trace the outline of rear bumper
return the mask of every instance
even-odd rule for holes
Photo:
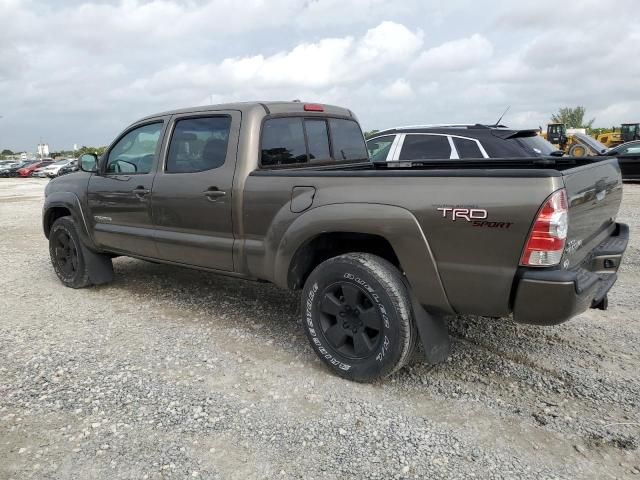
[[[515,322],[542,325],[554,325],[566,321],[591,307],[595,307],[601,303],[617,279],[617,272],[628,243],[629,229],[626,224],[616,224],[616,229],[613,234],[596,247],[580,266],[571,270],[523,269],[519,272],[513,310]]]

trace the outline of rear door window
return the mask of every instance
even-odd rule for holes
[[[218,168],[225,163],[231,122],[231,116],[213,116],[208,117],[184,119],[177,122],[171,139],[166,167],[166,173],[194,173]]]
[[[400,154],[399,160],[443,159],[449,159],[451,155],[451,148],[447,136],[439,135],[417,134],[406,134]]]
[[[484,158],[476,141],[474,140],[467,139],[455,137],[452,137],[455,147],[458,153],[459,158],[461,159]]]
[[[333,150],[333,158],[338,161],[343,160],[348,160],[359,161],[368,160],[368,153],[362,132],[359,125],[355,121],[343,119],[335,119],[333,118],[329,120]]]

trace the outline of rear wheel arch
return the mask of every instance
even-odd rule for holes
[[[307,278],[315,268],[327,259],[349,253],[369,253],[383,258],[402,271],[399,259],[390,242],[382,236],[369,233],[338,231],[319,233],[310,238],[298,247],[289,264],[287,279],[288,288],[292,290],[302,289]]]
[[[432,307],[436,311],[444,313],[454,313],[444,290],[433,254],[423,231],[415,216],[407,209],[392,205],[364,203],[344,203],[320,206],[306,212],[298,217],[278,239],[278,243],[274,247],[272,274],[273,282],[284,288],[292,289],[301,288],[307,275],[323,260],[346,253],[371,253],[387,260],[405,274],[408,282],[422,304]],[[325,251],[320,255],[307,255],[313,252],[314,242],[324,242],[336,238],[348,238],[348,244],[334,251]],[[365,240],[361,245],[357,240]]]

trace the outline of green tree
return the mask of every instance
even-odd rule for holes
[[[14,152],[8,149],[4,149],[0,154],[0,155],[5,156],[10,155],[14,155]]]
[[[584,106],[578,106],[574,108],[568,107],[560,108],[557,114],[552,114],[551,119],[552,123],[562,123],[566,124],[567,128],[584,128],[591,129],[591,128],[596,118],[593,118],[587,122],[584,121],[584,118],[586,110]]]
[[[107,147],[105,146],[96,147],[88,146],[83,146],[76,152],[75,152],[78,157],[86,153],[90,153],[99,155],[100,156],[104,153]]]
[[[365,131],[364,134],[365,139],[368,139],[372,137],[380,131],[376,129],[369,131]]]

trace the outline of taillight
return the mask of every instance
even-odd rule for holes
[[[528,238],[521,260],[520,264],[524,266],[550,266],[559,264],[564,250],[568,228],[568,204],[565,190],[561,189],[555,192],[547,199],[538,213]]]
[[[322,105],[316,104],[305,104],[303,108],[304,108],[304,111],[317,112],[324,112],[324,108]]]

